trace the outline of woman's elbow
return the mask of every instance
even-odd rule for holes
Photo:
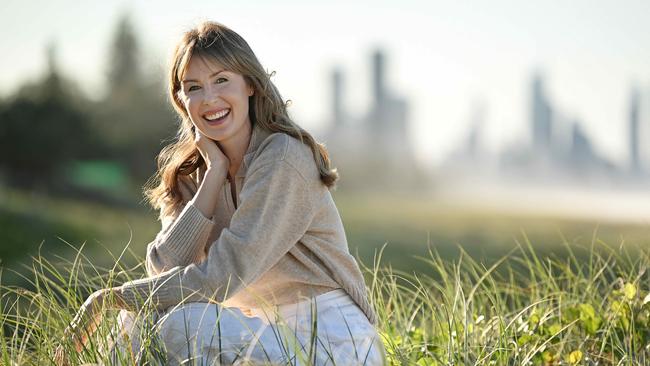
[[[145,263],[146,270],[148,275],[151,276],[157,275],[170,269],[174,267],[174,265],[170,263],[166,263],[161,257],[157,255],[155,249],[153,250],[148,250],[146,254]]]

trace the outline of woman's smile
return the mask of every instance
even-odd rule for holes
[[[214,126],[221,125],[226,119],[230,114],[230,108],[226,108],[217,111],[213,110],[204,113],[203,117],[209,125]]]

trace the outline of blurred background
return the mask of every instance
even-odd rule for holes
[[[307,2],[125,1],[106,2],[5,0],[0,5],[0,187],[0,266],[23,273],[30,257],[40,253],[49,258],[72,258],[75,249],[85,245],[84,253],[100,266],[110,266],[126,247],[133,253],[119,260],[134,266],[159,229],[156,214],[143,199],[142,187],[155,171],[155,158],[162,147],[173,141],[177,120],[166,98],[165,75],[172,48],[182,32],[204,20],[216,20],[234,29],[247,40],[290,105],[293,118],[327,146],[342,178],[334,195],[346,228],[351,252],[371,266],[375,251],[387,244],[382,262],[404,271],[427,272],[428,265],[418,258],[433,250],[453,261],[461,248],[487,264],[517,245],[530,242],[543,253],[562,255],[568,244],[648,245],[650,204],[650,6],[644,1],[513,1],[457,2],[396,0]],[[6,271],[3,281],[22,281],[17,274]]]

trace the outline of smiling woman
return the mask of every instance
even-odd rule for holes
[[[88,299],[66,331],[79,351],[102,321],[102,310],[108,308],[121,309],[119,337],[111,351],[117,364],[121,354],[142,355],[150,342],[142,342],[137,335],[149,324],[137,311],[146,303],[154,304],[156,311],[151,329],[164,346],[165,364],[180,364],[190,359],[203,364],[244,362],[284,364],[384,364],[384,346],[374,327],[376,315],[368,299],[362,274],[354,258],[350,255],[342,222],[330,192],[339,175],[330,166],[327,150],[290,119],[282,98],[245,40],[222,24],[207,22],[186,33],[176,49],[170,74],[170,98],[181,119],[177,141],[164,149],[159,156],[159,184],[148,191],[152,205],[160,210],[162,229],[147,247],[146,262],[148,277],[113,288],[98,291]],[[60,364],[67,361],[63,344],[56,352]]]

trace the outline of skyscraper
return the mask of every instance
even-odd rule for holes
[[[366,121],[368,131],[374,146],[370,147],[378,164],[383,165],[382,169],[389,167],[395,170],[410,167],[414,160],[407,134],[407,104],[405,100],[394,96],[385,86],[386,59],[384,53],[380,50],[376,50],[372,56],[372,90],[374,97],[374,102],[367,116]]]
[[[373,74],[373,89],[374,101],[375,105],[382,105],[385,100],[386,94],[385,86],[384,82],[385,62],[385,56],[381,50],[376,50],[373,54],[372,58],[373,66],[372,70]]]
[[[630,167],[632,174],[638,174],[641,169],[639,149],[639,92],[635,87],[631,93],[630,107],[629,112],[629,127]]]
[[[335,126],[341,126],[344,122],[343,97],[343,76],[342,72],[339,68],[335,68],[332,72],[331,76],[332,84],[332,114],[333,121]]]
[[[546,96],[542,79],[540,75],[536,74],[533,79],[532,86],[532,114],[531,118],[532,124],[532,135],[533,147],[536,153],[549,154],[551,149],[552,125],[552,110],[549,102]]]
[[[343,106],[344,96],[344,80],[342,72],[337,68],[331,72],[331,129],[327,132],[326,143],[334,160],[334,164],[339,170],[342,176],[341,184],[348,188],[357,189],[401,189],[427,186],[427,177],[418,169],[412,149],[412,144],[407,135],[408,117],[408,105],[406,100],[397,96],[386,86],[391,84],[386,82],[386,57],[384,51],[376,50],[371,54],[370,63],[371,81],[369,91],[372,96],[372,103],[366,114],[359,118],[346,114]]]

